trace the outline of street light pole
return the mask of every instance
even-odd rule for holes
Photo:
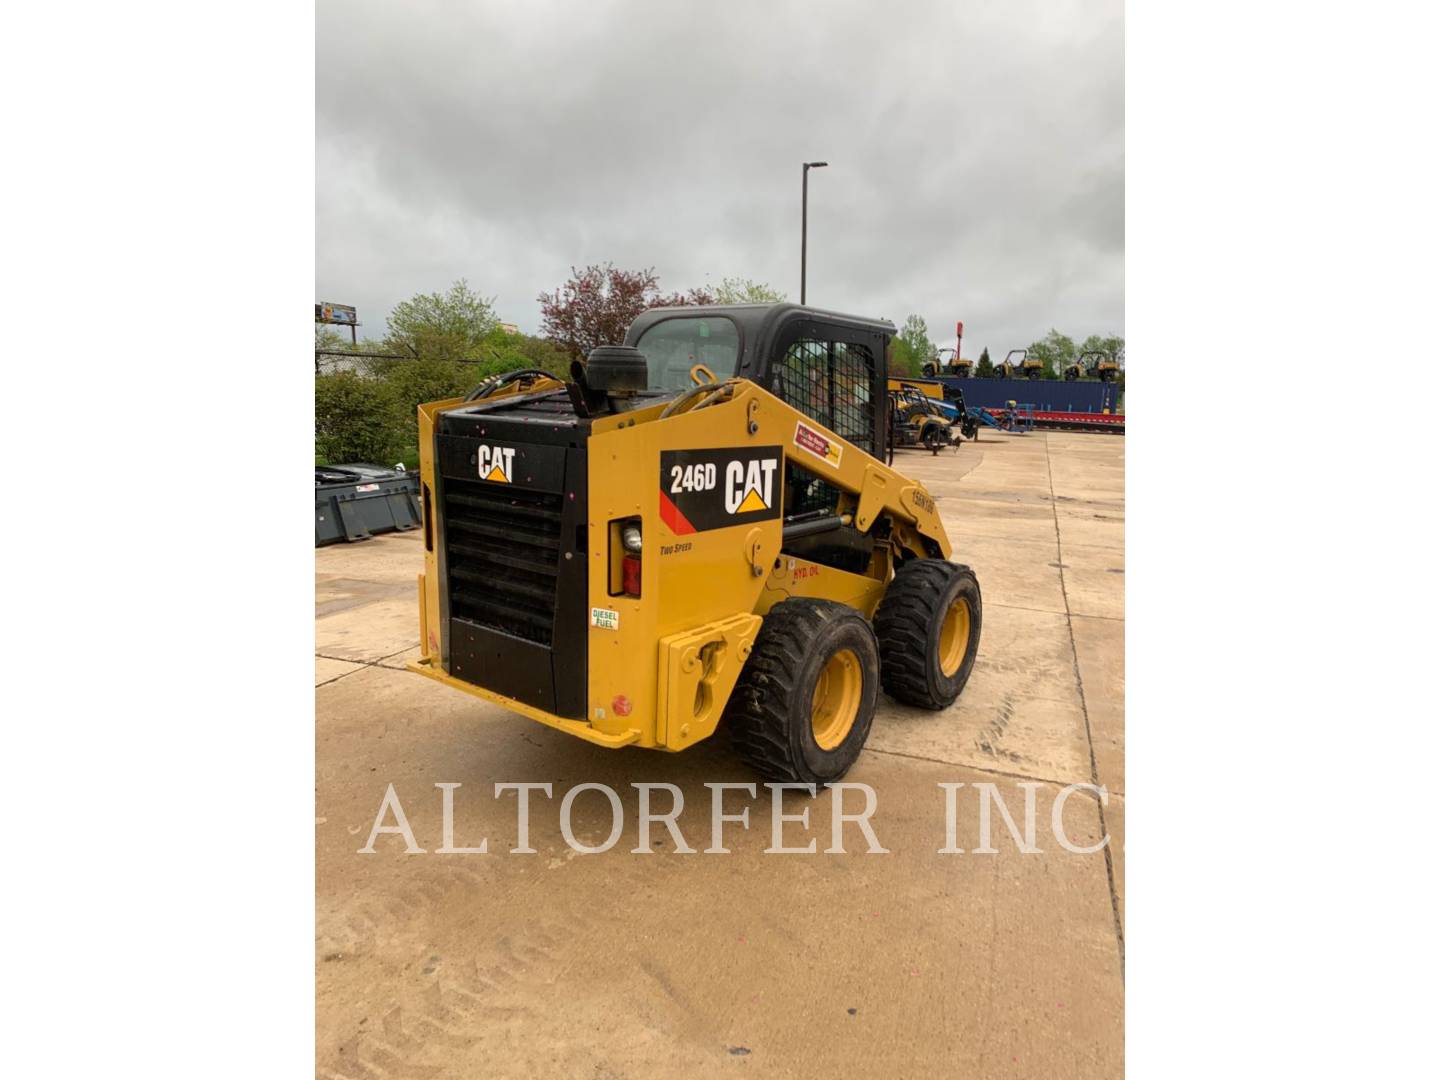
[[[801,262],[800,302],[803,306],[806,301],[806,272],[807,250],[808,212],[808,173],[811,168],[820,168],[828,166],[828,162],[807,162],[802,164],[802,229]]]

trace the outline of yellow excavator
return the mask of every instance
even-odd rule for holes
[[[890,416],[885,358],[894,325],[792,304],[654,308],[635,319],[622,345],[597,348],[564,379],[531,369],[484,382],[467,397],[422,405],[419,411],[425,569],[418,582],[422,656],[409,669],[599,746],[684,750],[725,727],[739,756],[766,779],[822,785],[846,775],[867,739],[880,692],[905,705],[934,710],[950,707],[969,679],[980,641],[983,602],[974,572],[955,561],[934,495],[884,462]]]

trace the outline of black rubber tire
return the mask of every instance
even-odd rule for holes
[[[795,597],[779,603],[769,610],[726,708],[725,719],[736,754],[767,781],[824,785],[841,779],[853,765],[865,743],[872,724],[879,687],[879,653],[874,631],[859,611],[838,602]],[[863,684],[856,716],[846,738],[832,750],[824,750],[816,743],[811,721],[812,696],[821,671],[830,657],[843,648],[851,648],[859,659]]]
[[[882,687],[889,696],[904,704],[936,710],[950,706],[961,693],[973,669],[982,627],[982,598],[977,578],[969,567],[939,559],[915,559],[900,565],[875,614],[875,630],[879,642]],[[939,665],[939,639],[945,614],[955,599],[963,598],[969,606],[971,623],[967,650],[954,676],[945,676]]]
[[[933,424],[925,429],[923,440],[925,447],[931,451],[933,455],[938,455],[939,451],[948,444],[948,440],[941,425]]]

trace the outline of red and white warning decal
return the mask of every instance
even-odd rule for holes
[[[805,451],[834,467],[839,467],[842,454],[842,447],[829,437],[802,422],[798,422],[794,438],[794,444],[797,448]]]

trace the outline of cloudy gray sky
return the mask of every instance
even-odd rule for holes
[[[800,162],[827,159],[831,167],[811,174],[809,302],[896,321],[919,312],[940,344],[950,343],[956,318],[966,321],[966,355],[1020,348],[1055,327],[1074,336],[1123,331],[1124,175],[1123,6],[1120,0],[955,0],[951,2],[614,2],[321,0],[317,18],[317,300],[356,304],[367,335],[381,336],[390,306],[416,292],[440,291],[461,276],[495,301],[500,317],[533,332],[540,322],[536,295],[563,282],[571,266],[608,260],[627,268],[654,266],[666,291],[740,275],[771,283],[798,300]]]

